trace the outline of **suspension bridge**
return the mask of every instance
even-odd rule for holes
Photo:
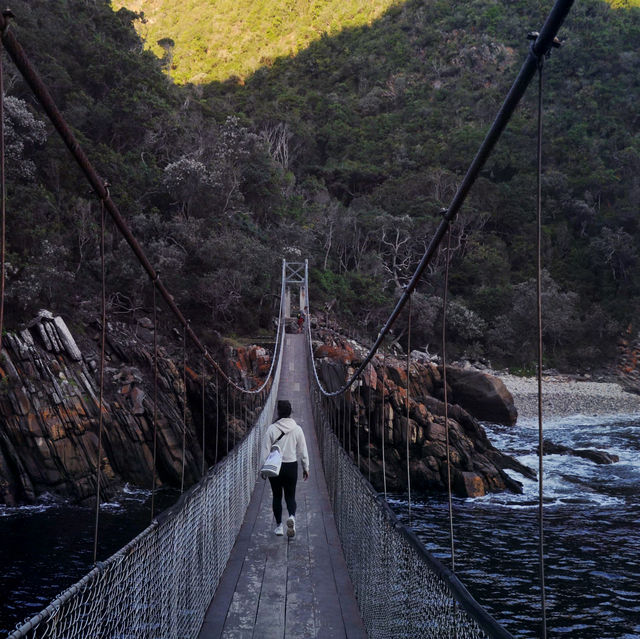
[[[498,114],[405,290],[361,365],[339,389],[329,392],[321,386],[314,361],[310,321],[305,322],[305,333],[293,334],[284,330],[292,307],[292,292],[300,295],[295,304],[310,318],[308,264],[283,262],[276,339],[269,376],[257,389],[243,389],[227,376],[185,319],[112,200],[106,183],[95,171],[10,28],[10,13],[4,12],[0,20],[3,45],[26,80],[100,200],[102,211],[102,359],[100,369],[99,442],[103,425],[104,346],[107,322],[104,289],[104,220],[108,213],[150,278],[154,295],[159,293],[192,344],[221,379],[239,393],[248,393],[260,408],[246,435],[167,511],[155,516],[147,529],[105,561],[97,562],[86,576],[10,635],[11,639],[22,637],[92,638],[97,637],[203,637],[508,637],[512,636],[477,603],[450,569],[434,558],[412,532],[402,525],[363,475],[334,432],[341,417],[333,399],[349,391],[363,373],[413,293],[524,92],[554,44],[558,30],[572,6],[572,0],[557,0],[540,32],[532,35],[532,47]],[[269,491],[258,477],[263,439],[279,397],[292,401],[294,417],[305,431],[310,451],[310,480],[299,484],[297,534],[292,540],[273,536]],[[542,636],[546,636],[542,519],[542,471],[540,467],[540,559]],[[2,174],[2,288],[4,292],[5,197],[4,168]],[[157,346],[154,336],[155,392],[157,396]],[[100,494],[96,500],[96,540],[99,520]],[[2,92],[0,67],[0,112]]]

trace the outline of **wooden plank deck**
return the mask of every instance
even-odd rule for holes
[[[275,522],[271,509],[271,492],[268,482],[259,479],[244,522],[219,586],[211,603],[199,635],[199,639],[216,639],[220,637],[231,639],[305,639],[315,637],[322,639],[360,639],[366,636],[346,567],[331,508],[321,466],[308,389],[305,335],[287,334],[278,399],[290,399],[293,410],[292,417],[304,428],[310,459],[310,476],[307,482],[302,481],[301,470],[297,488],[296,536],[292,539],[274,536]],[[283,499],[283,522],[287,515]]]

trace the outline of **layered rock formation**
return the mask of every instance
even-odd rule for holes
[[[47,492],[80,501],[92,498],[96,488],[96,460],[98,452],[100,326],[82,326],[84,335],[75,340],[62,319],[45,311],[23,331],[4,335],[0,376],[0,502],[9,505],[34,501],[41,494]],[[108,324],[107,337],[101,466],[101,491],[108,500],[124,482],[151,488],[153,470],[154,412],[157,426],[156,485],[180,485],[182,476],[183,413],[186,413],[184,469],[186,486],[198,480],[203,463],[203,404],[205,437],[205,467],[209,466],[242,436],[259,406],[242,406],[214,377],[206,376],[204,404],[200,364],[187,368],[186,406],[181,357],[177,366],[164,348],[158,348],[158,405],[154,407],[152,324],[143,320],[133,327],[122,324]],[[268,369],[270,360],[264,348],[255,347],[234,352],[236,377],[250,385]]]
[[[407,383],[406,362],[390,357],[375,356],[374,363],[367,366],[361,385],[352,391],[345,405],[336,400],[334,408],[338,412],[339,436],[356,459],[359,442],[361,469],[380,491],[383,485],[382,446],[384,441],[387,489],[391,491],[406,491],[406,446],[408,432],[410,455],[410,478],[413,489],[424,492],[442,492],[447,490],[446,428],[442,370],[431,362],[412,362],[410,370],[408,424],[407,419]],[[461,496],[480,496],[490,492],[506,490],[521,492],[521,484],[508,476],[504,469],[511,469],[531,478],[536,478],[533,471],[493,447],[475,416],[485,418],[490,414],[494,422],[514,424],[516,416],[512,398],[499,380],[474,371],[473,375],[447,367],[449,433],[452,485],[454,493]],[[317,334],[321,341],[315,344],[314,352],[319,364],[319,375],[328,390],[335,390],[345,382],[362,360],[365,350],[331,331],[321,331]]]
[[[627,329],[626,334],[618,341],[618,373],[624,388],[628,391],[640,394],[640,338],[631,325]]]

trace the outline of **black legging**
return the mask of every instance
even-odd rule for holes
[[[269,478],[272,487],[273,499],[272,505],[275,518],[278,525],[282,522],[282,494],[284,489],[284,495],[289,515],[295,515],[296,509],[295,493],[298,474],[298,464],[295,460],[294,462],[283,462],[278,476]]]

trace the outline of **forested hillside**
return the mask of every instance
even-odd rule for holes
[[[124,8],[114,12],[106,1],[14,2],[15,29],[104,176],[114,196],[184,311],[205,330],[255,330],[269,321],[281,256],[310,258],[317,308],[335,299],[334,311],[343,324],[373,335],[416,264],[527,53],[527,33],[540,27],[552,3],[516,1],[504,5],[482,0],[463,3],[413,1],[374,5],[366,15],[351,11],[351,3],[314,3],[346,24],[330,23],[318,39],[302,37],[309,24],[293,29],[300,12],[289,13],[286,34],[296,33],[296,47],[264,50],[264,41],[246,38],[241,57],[263,64],[217,67],[218,81],[178,86],[166,75],[173,45],[209,38],[218,20],[197,20],[202,36],[176,22],[171,32],[148,31],[164,40],[162,59],[145,49],[134,29],[142,17]],[[636,313],[640,296],[639,228],[640,176],[639,92],[640,10],[627,5],[614,9],[599,0],[576,3],[561,34],[564,44],[545,64],[544,216],[545,336],[549,365],[586,367],[606,363],[615,353],[615,339]],[[455,224],[450,331],[454,352],[524,367],[533,360],[535,195],[535,89],[531,88]],[[99,209],[18,77],[10,70],[8,120],[13,162],[9,184],[9,296],[12,321],[18,322],[39,306],[95,308]],[[149,309],[150,287],[115,234],[108,245],[112,312],[124,315]],[[443,260],[437,260],[413,301],[413,345],[437,343]],[[218,31],[216,46],[232,52],[238,33]],[[253,3],[262,19],[271,3]],[[147,12],[146,2],[139,0],[130,7]],[[226,6],[202,1],[197,8]]]
[[[179,3],[171,0],[113,0],[114,8],[126,7],[143,15],[136,26],[148,47],[162,59],[164,68],[170,71],[173,78],[180,83],[188,82],[199,83],[225,80],[232,76],[242,78],[264,66],[270,66],[278,56],[293,56],[323,35],[333,36],[345,28],[369,25],[391,5],[400,4],[397,0],[349,0],[338,2],[331,0],[217,0],[210,2],[199,0],[188,0]]]

